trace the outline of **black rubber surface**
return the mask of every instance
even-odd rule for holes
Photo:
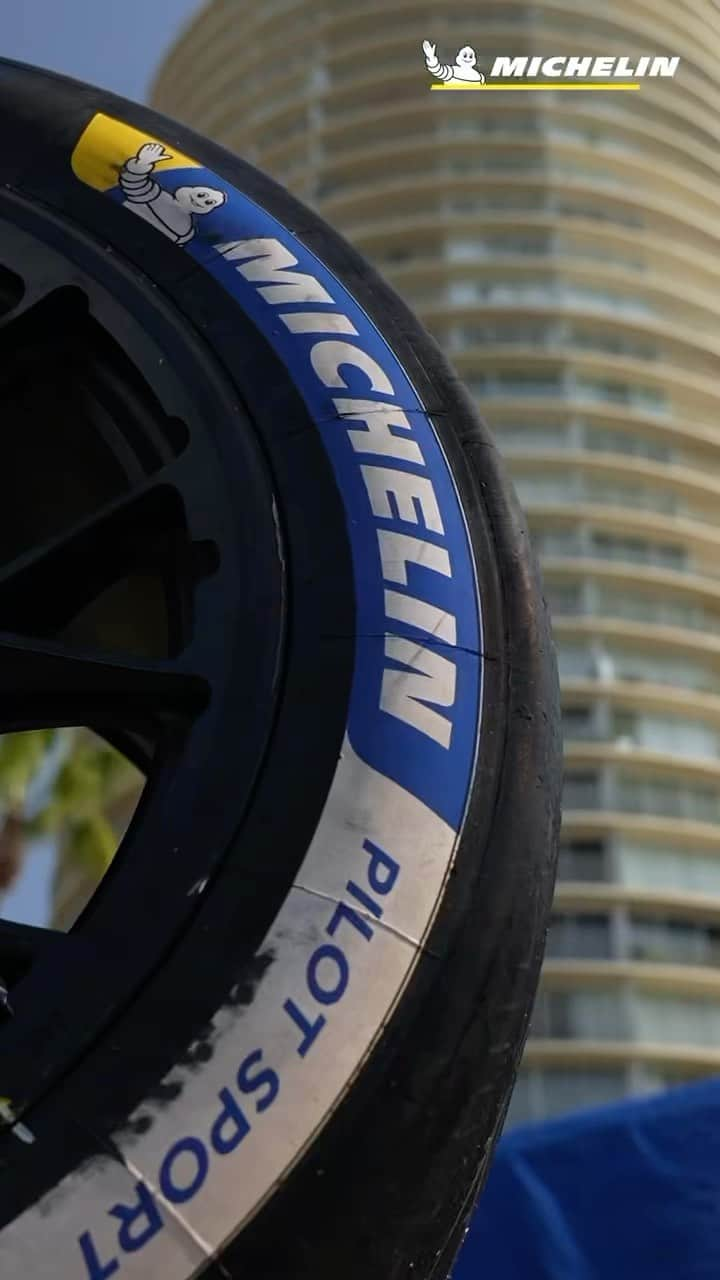
[[[3,1138],[0,1145],[2,1219],[7,1222],[87,1156],[108,1150],[108,1136],[201,1033],[220,1004],[251,993],[259,972],[252,958],[310,842],[330,782],[345,721],[352,654],[352,614],[348,544],[332,472],[302,402],[277,358],[226,293],[158,236],[148,282],[147,228],[74,178],[67,159],[92,114],[101,110],[165,139],[210,167],[285,223],[340,278],[381,330],[426,404],[451,464],[474,546],[486,614],[484,724],[473,791],[455,869],[424,955],[398,1010],[347,1099],[287,1181],[206,1275],[402,1280],[446,1277],[489,1161],[521,1052],[538,975],[552,890],[559,818],[560,754],[557,678],[547,618],[524,520],[492,440],[452,368],[406,307],[352,248],[263,174],[179,125],[95,89],[16,65],[0,63],[0,216],[33,226],[120,299],[129,312],[154,327],[169,325],[207,364],[257,434],[257,465],[277,502],[289,564],[284,597],[284,649],[265,746],[247,773],[247,789],[226,847],[210,851],[211,884],[201,903],[173,919],[172,938],[97,1040],[31,1108],[27,1122],[44,1135],[41,1152]],[[228,714],[213,745],[224,760],[240,728]],[[203,845],[202,805],[198,803],[191,841]],[[105,269],[98,250],[110,245]]]

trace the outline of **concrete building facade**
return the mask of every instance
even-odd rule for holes
[[[348,4],[319,0],[212,0],[178,40],[156,78],[152,102],[258,164],[319,210],[381,270],[438,339],[475,395],[509,464],[538,549],[554,620],[563,692],[567,767],[560,873],[542,987],[513,1108],[515,1118],[537,1117],[718,1072],[720,1065],[720,247],[720,12],[710,0],[667,0],[464,3],[454,0]],[[446,62],[469,43],[486,71],[496,55],[680,56],[675,78],[646,78],[638,91],[430,93],[422,40],[435,42]]]

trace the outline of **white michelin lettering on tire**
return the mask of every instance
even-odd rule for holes
[[[364,763],[346,740],[320,823],[296,881],[260,950],[275,957],[260,980],[253,1002],[241,1011],[223,1009],[216,1018],[215,1054],[199,1073],[187,1076],[180,1098],[153,1113],[153,1126],[143,1135],[114,1138],[127,1166],[104,1158],[73,1174],[10,1225],[0,1236],[0,1260],[5,1257],[7,1273],[32,1275],[34,1280],[144,1280],[149,1271],[186,1280],[207,1258],[204,1248],[218,1249],[248,1221],[292,1167],[342,1099],[392,1013],[417,962],[442,897],[454,854],[457,833],[417,798]],[[139,1178],[152,1190],[152,1210],[139,1196]]]
[[[432,570],[448,578],[452,576],[451,564],[449,554],[445,548],[416,537],[393,530],[378,529],[377,533],[384,581],[408,585],[407,564],[415,564]]]
[[[452,743],[452,719],[437,708],[454,708],[457,684],[457,666],[450,656],[403,637],[388,635],[384,643],[385,658],[396,665],[384,669],[377,707],[448,751]],[[397,520],[426,529],[429,533],[444,536],[445,530],[432,478],[404,470],[367,463],[359,466],[371,510],[377,520]],[[346,428],[355,454],[380,454],[425,467],[425,457],[417,442],[394,433],[391,429],[412,430],[407,414],[398,406],[384,402],[337,396],[332,403],[340,418],[349,418],[359,425]],[[270,237],[251,239],[218,246],[218,254],[235,263],[235,269],[258,290],[268,303],[287,300],[285,293],[278,294],[265,283],[281,275],[288,289],[295,278],[305,301],[316,294],[311,274],[296,271],[298,260],[279,240]],[[324,339],[314,344],[309,353],[310,364],[321,383],[328,388],[347,386],[341,370],[348,365],[365,373],[371,389],[382,396],[395,394],[392,382],[380,363],[352,342]],[[456,618],[427,602],[416,601],[414,610],[395,592],[394,613],[386,611],[386,619],[405,620],[426,630],[433,643],[455,644],[457,636]],[[448,554],[433,544],[426,544],[431,549],[414,558],[452,577]],[[292,333],[316,332],[311,311],[297,327],[287,324]],[[336,312],[331,322],[339,327],[343,317]],[[393,576],[384,580],[398,581],[395,570]],[[325,289],[325,300],[334,301]],[[321,312],[317,324],[325,323]],[[379,538],[389,531],[378,530]]]
[[[385,654],[388,659],[404,665],[409,671],[386,669],[383,674],[381,689],[380,708],[414,728],[446,749],[450,747],[453,723],[434,708],[438,706],[448,708],[454,706],[456,689],[456,664],[442,654],[404,637],[388,636],[385,640]]]
[[[457,639],[457,624],[454,615],[427,602],[406,594],[391,590],[384,590],[384,604],[385,616],[391,620],[403,622],[417,629],[425,632],[436,640],[450,646],[455,646]]]
[[[322,303],[333,302],[332,297],[314,276],[296,271],[298,260],[279,240],[270,237],[249,239],[218,246],[218,252],[229,261],[235,262],[237,271],[247,280],[255,283],[261,296],[267,301],[274,304],[301,303]]]
[[[357,335],[357,330],[348,317],[339,313],[315,312],[280,313],[279,317],[292,334],[339,332],[348,334]]]
[[[424,527],[439,534],[444,534],[444,528],[432,481],[426,477],[407,472],[370,465],[363,465],[360,469],[367,491],[372,512],[379,518],[398,518],[406,523],[415,524],[422,523]],[[397,509],[397,517],[393,508]]]
[[[389,377],[373,357],[356,345],[346,342],[330,340],[324,340],[315,344],[310,353],[310,359],[312,366],[323,385],[328,388],[346,388],[347,384],[340,371],[345,365],[359,369],[367,375],[370,389],[382,395],[394,395],[394,389]]]
[[[332,400],[339,417],[355,422],[358,426],[348,426],[347,434],[353,448],[357,452],[388,456],[400,460],[425,466],[423,454],[417,442],[394,434],[391,427],[411,432],[412,427],[405,412],[396,405],[382,402],[339,397]]]

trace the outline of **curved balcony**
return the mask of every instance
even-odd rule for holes
[[[720,307],[716,296],[708,291],[687,287],[680,269],[674,277],[644,270],[638,280],[625,264],[605,258],[585,256],[579,248],[568,254],[550,244],[545,252],[536,255],[497,248],[478,258],[455,261],[436,257],[433,263],[393,266],[385,272],[391,284],[413,300],[427,324],[447,317],[449,324],[465,316],[500,316],[505,312],[564,317],[570,311],[573,319],[596,325],[601,318],[604,326],[638,336],[663,340],[669,353],[693,357],[697,352],[720,355],[720,341],[714,339],[708,326],[718,326]],[[554,275],[543,296],[539,285],[536,297],[494,301],[491,291],[505,284],[530,290],[535,280],[552,270]],[[606,299],[587,297],[572,292],[579,286],[588,286]],[[593,352],[589,338],[586,345],[578,350]],[[682,279],[683,298],[677,298]],[[547,344],[549,355],[551,337],[548,333]],[[465,298],[456,296],[460,287]]]
[[[604,375],[608,378],[637,384],[640,389],[656,389],[659,394],[672,392],[681,414],[685,404],[696,406],[698,415],[711,420],[720,402],[720,382],[708,374],[699,374],[680,366],[561,345],[540,351],[536,348],[518,346],[510,348],[502,355],[497,350],[489,351],[485,345],[466,346],[459,344],[450,348],[453,361],[471,383],[473,374],[490,365],[495,372],[515,368],[526,372],[530,363],[541,372],[543,364],[556,370],[560,367],[572,368],[576,374]],[[583,388],[567,386],[568,397],[575,402],[583,399]],[[555,308],[553,315],[574,315],[572,307],[569,303],[566,308]],[[521,307],[526,318],[536,310],[532,304],[517,304],[517,310]],[[488,314],[478,303],[475,315]],[[539,304],[536,311],[541,315],[546,308]],[[479,394],[482,409],[484,391]],[[535,394],[543,395],[541,387]]]
[[[649,639],[660,656],[670,656],[680,660],[677,667],[678,677],[677,687],[697,692],[702,688],[704,692],[713,693],[720,689],[720,638],[701,631],[658,625],[650,627],[645,623],[623,618],[570,617],[559,615],[553,623],[562,659],[567,639],[617,641],[617,650],[639,655],[643,650],[647,651]],[[712,687],[681,684],[682,662],[700,658],[704,661],[697,667],[712,677]],[[645,680],[634,674],[622,677],[635,685],[656,683],[649,674]],[[581,674],[568,670],[562,679]],[[604,688],[604,680],[598,676],[598,685]],[[608,672],[607,679],[611,683],[614,677]],[[638,662],[637,671],[643,670]]]
[[[565,450],[542,448],[529,454],[525,449],[515,451],[501,444],[502,453],[512,464],[516,486],[521,478],[572,473],[575,468],[584,477],[607,479],[618,484],[618,492],[622,493],[628,482],[647,484],[648,490],[661,495],[676,495],[680,498],[705,505],[709,522],[717,521],[717,504],[720,499],[720,451],[717,458],[719,473],[717,478],[698,469],[666,462],[657,462],[650,458],[593,451],[586,448],[569,448]],[[587,500],[593,501],[588,490]]]
[[[488,165],[474,174],[466,175],[435,170],[401,178],[389,177],[359,182],[350,187],[343,184],[334,192],[320,195],[317,202],[326,218],[342,228],[345,234],[356,235],[355,222],[361,220],[363,208],[370,211],[382,206],[384,223],[392,227],[393,219],[405,215],[405,206],[411,213],[450,210],[451,199],[477,194],[477,209],[488,206],[487,198],[493,189],[501,189],[505,196],[515,188],[522,196],[522,203],[527,203],[526,192],[542,192],[561,187],[566,197],[575,194],[589,201],[603,202],[639,216],[654,215],[656,228],[681,237],[690,229],[707,237],[708,252],[716,251],[720,235],[714,209],[705,213],[687,204],[689,193],[686,185],[676,198],[666,196],[663,189],[649,185],[623,182],[619,175],[598,179],[592,171],[583,174],[568,167],[567,172],[559,172],[548,165],[531,171],[503,171]],[[425,209],[421,203],[424,197],[428,201]]]
[[[527,102],[509,97],[503,104],[502,117],[492,114],[478,118],[477,112],[461,104],[454,110],[440,113],[431,95],[416,104],[389,101],[383,108],[360,108],[339,118],[323,114],[315,131],[322,171],[335,174],[345,169],[359,173],[366,162],[372,166],[372,144],[410,156],[430,140],[447,149],[481,145],[532,144],[541,147],[556,142],[581,143],[585,150],[602,157],[657,154],[686,168],[690,164],[698,178],[712,181],[719,168],[714,138],[703,143],[687,138],[687,132],[649,117],[629,116],[579,97],[570,104],[562,95],[543,103],[543,116],[531,127]],[[266,165],[282,164],[286,176],[291,173],[287,139],[263,140],[263,153]]]
[[[517,116],[524,122],[528,117],[528,104],[520,97],[503,100],[502,117],[492,114],[478,118],[477,112],[458,101],[453,110],[440,112],[430,94],[420,101],[389,100],[381,107],[364,105],[340,115],[322,112],[313,130],[323,162],[328,165],[353,153],[355,146],[364,150],[373,138],[386,144],[391,139],[412,149],[420,137],[441,144],[464,135],[476,145],[506,132],[518,135]],[[709,129],[703,142],[687,138],[687,130],[658,121],[656,116],[629,116],[613,109],[609,102],[599,106],[596,98],[592,105],[586,99],[574,96],[571,105],[565,95],[546,95],[543,100],[543,122],[558,122],[558,128],[569,120],[576,129],[577,122],[587,121],[593,128],[596,145],[617,149],[623,145],[618,139],[629,138],[635,143],[645,142],[692,160],[700,169],[714,172],[717,165],[715,145],[720,138],[720,130]],[[268,166],[282,165],[284,174],[288,169],[288,139],[284,137],[261,138],[264,160]],[[542,129],[536,125],[536,140],[541,145],[543,137]]]
[[[712,1075],[720,1073],[720,1047],[708,1047],[689,1044],[672,1044],[619,1040],[615,1041],[597,1040],[531,1038],[527,1041],[524,1056],[524,1066],[558,1065],[579,1067],[636,1063],[693,1070],[699,1074]]]
[[[668,200],[653,191],[627,184],[604,182],[569,172],[562,175],[549,171],[531,173],[501,173],[493,170],[467,178],[456,175],[439,183],[437,175],[402,181],[387,180],[363,185],[359,190],[349,195],[341,191],[333,197],[326,196],[317,202],[325,216],[342,228],[344,234],[353,240],[366,230],[370,216],[379,206],[383,213],[373,221],[376,228],[401,234],[407,219],[419,216],[436,218],[459,213],[482,214],[500,207],[508,213],[533,206],[533,200],[547,199],[547,191],[561,189],[567,206],[573,198],[582,202],[584,211],[592,205],[605,222],[615,217],[621,225],[636,226],[645,223],[655,232],[682,240],[690,233],[703,242],[705,251],[710,257],[717,253],[720,232],[716,219],[699,214],[682,200]]]
[[[500,434],[509,419],[516,424],[521,419],[524,425],[537,424],[539,434],[544,421],[571,421],[579,415],[594,427],[629,433],[640,439],[694,450],[693,464],[703,468],[712,467],[717,460],[717,450],[720,445],[720,430],[692,418],[674,407],[672,417],[664,399],[631,398],[638,389],[629,383],[622,397],[600,389],[592,393],[588,384],[547,387],[535,397],[532,406],[532,417],[528,418],[528,399],[521,384],[510,382],[502,385],[485,383],[482,388],[483,406],[500,442]],[[532,433],[526,431],[523,436],[523,449],[532,450]]]
[[[631,589],[651,585],[660,589],[665,587],[679,595],[696,596],[703,604],[716,605],[720,600],[720,588],[716,579],[693,572],[681,572],[641,562],[611,561],[588,552],[587,554],[571,554],[561,557],[556,554],[543,556],[543,572],[546,580],[565,579],[588,576]],[[659,633],[659,640],[681,646],[685,644],[692,648],[696,642],[691,630],[662,627]],[[563,616],[560,610],[555,614],[555,626],[568,631],[591,631],[596,622],[590,627],[575,614]],[[636,635],[632,618],[617,618],[617,625],[628,624],[631,628],[627,635]],[[588,613],[587,617],[595,618],[594,614]]]
[[[667,815],[627,812],[614,808],[585,808],[566,805],[563,810],[563,835],[569,838],[592,838],[619,832],[643,841],[675,841],[684,847],[714,851],[718,848],[719,824],[698,819],[671,817]]]
[[[325,158],[317,165],[322,174],[322,191],[328,191],[326,203],[334,203],[333,191],[341,191],[348,201],[376,182],[378,170],[388,167],[405,180],[416,180],[426,175],[429,168],[436,180],[453,180],[465,152],[475,163],[468,165],[467,174],[497,171],[500,162],[504,173],[513,168],[506,160],[510,152],[517,155],[517,172],[552,172],[554,164],[568,162],[578,172],[592,177],[593,166],[606,170],[603,180],[614,183],[631,180],[640,183],[649,194],[657,188],[672,200],[691,199],[711,218],[718,206],[717,174],[702,176],[689,171],[670,147],[621,148],[618,143],[588,147],[586,141],[574,138],[566,132],[546,128],[537,136],[519,136],[512,134],[484,137],[479,153],[477,138],[451,137],[439,139],[442,149],[434,165],[428,166],[427,139],[394,140],[359,149],[339,158]],[[291,187],[301,174],[286,168],[284,177]]]
[[[595,531],[611,532],[647,540],[649,545],[658,544],[684,548],[698,557],[698,563],[702,563],[705,577],[720,576],[720,529],[709,522],[672,515],[655,510],[641,511],[589,501],[566,502],[527,502],[526,510],[534,532],[538,533],[548,524],[556,529],[579,526],[582,522]],[[616,556],[609,543],[606,549],[598,549],[597,558],[622,559],[622,550]],[[638,563],[653,563],[650,554],[644,559],[638,554]]]
[[[557,912],[610,911],[618,907],[648,916],[716,923],[720,922],[720,897],[702,893],[637,888],[619,884],[575,883],[566,881],[557,884],[554,907]],[[685,985],[688,966],[684,964],[661,964],[657,962],[581,961],[576,958],[566,961],[549,957],[546,963],[548,977],[553,974],[557,977],[564,972],[575,972],[575,965],[597,963],[601,966],[599,972],[606,975],[621,964],[625,976],[652,980],[656,967],[664,968],[664,983],[672,986]],[[702,980],[707,986],[710,974],[714,976],[712,990],[720,997],[720,953],[717,966],[699,966],[705,975]],[[576,980],[587,976],[586,968]],[[563,964],[568,966],[567,970],[562,969]]]
[[[356,227],[355,241],[384,263],[385,274],[400,291],[405,283],[426,272],[443,275],[493,261],[497,246],[480,256],[482,237],[492,234],[510,237],[525,233],[532,235],[546,234],[552,241],[543,255],[531,262],[535,269],[550,258],[570,263],[586,254],[590,245],[596,247],[597,256],[587,261],[612,261],[617,254],[617,265],[638,273],[638,284],[663,287],[665,277],[676,271],[682,274],[685,288],[689,287],[693,301],[712,310],[715,306],[715,294],[708,290],[708,281],[720,274],[720,264],[691,244],[624,224],[592,220],[589,215],[572,217],[564,213],[552,214],[536,209],[505,211],[502,215],[491,210],[479,211],[471,217],[439,209],[432,217],[421,214],[408,218],[404,233],[381,222]],[[464,257],[457,252],[457,245],[469,235],[479,247]],[[688,285],[688,274],[694,282]],[[392,257],[394,251],[403,256]]]
[[[622,707],[624,711],[652,712],[691,717],[702,723],[720,727],[720,697],[649,683],[627,685],[629,683],[566,678],[562,687],[563,705],[570,707],[601,699],[611,707]]]
[[[641,961],[570,959],[546,958],[543,968],[543,984],[545,989],[569,990],[590,987],[609,987],[630,982],[639,989],[707,995],[720,999],[720,968],[708,966],[692,966],[669,963],[650,963]]]

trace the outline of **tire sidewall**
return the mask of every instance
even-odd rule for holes
[[[42,94],[28,88],[22,71],[3,72],[17,77],[17,117],[28,133],[15,132],[3,165],[3,180],[23,195],[92,230],[141,271],[147,263],[148,230],[73,180],[67,157],[95,111],[113,114],[193,155],[276,217],[335,274],[380,329],[428,410],[453,474],[474,550],[485,621],[483,727],[472,790],[451,879],[401,1005],[343,1105],[284,1184],[241,1235],[228,1254],[231,1267],[253,1266],[269,1276],[365,1275],[374,1266],[390,1278],[431,1272],[458,1236],[479,1184],[522,1046],[540,961],[543,931],[551,894],[559,771],[557,691],[549,633],[525,526],[490,437],[440,351],[394,294],[345,242],[267,177],[170,121],[99,92],[44,76]],[[280,375],[262,381],[275,392],[258,400],[258,359],[227,333],[237,322],[237,307],[208,280],[184,280],[175,246],[154,243],[152,281],[212,348],[259,428],[291,542],[301,538],[302,518],[286,495],[297,480],[297,455],[288,453],[288,442],[277,438],[278,401],[297,394]],[[233,917],[226,905],[233,886],[232,853],[182,945],[113,1030],[113,1044],[129,1046],[213,946],[218,966],[226,964]],[[286,840],[290,828],[299,853],[308,841],[290,797],[283,828],[272,806],[288,779],[288,746],[281,750],[283,710],[257,793],[238,843],[263,836],[267,848]],[[64,1085],[59,1102],[68,1115],[94,1075],[112,1070],[103,1045]],[[314,505],[336,545],[345,546],[329,475],[317,456],[311,467],[328,499]],[[302,649],[303,713],[313,704],[323,678],[306,674],[311,644]],[[126,1082],[104,1114],[111,1129],[131,1101]],[[328,788],[332,757],[338,750],[337,726],[327,736],[322,768]],[[303,582],[310,600],[321,595],[328,563]],[[175,1054],[198,1027],[195,1008],[170,1048]],[[294,701],[290,678],[284,688],[285,713]],[[297,711],[284,741],[289,744],[299,724]],[[28,162],[29,137],[43,139]],[[317,811],[317,793],[305,814]]]

